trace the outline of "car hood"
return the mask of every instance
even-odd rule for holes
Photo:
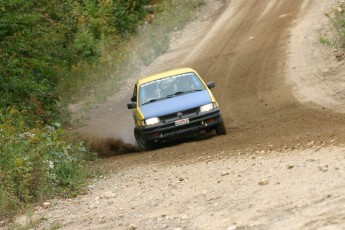
[[[194,92],[176,96],[147,104],[140,106],[141,111],[143,114],[145,119],[155,117],[157,117],[177,112],[190,109],[211,103],[212,101],[208,90],[204,90],[202,91]]]

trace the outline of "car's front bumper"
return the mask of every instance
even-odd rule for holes
[[[198,131],[209,129],[214,129],[216,125],[221,122],[221,115],[220,110],[217,108],[208,112],[195,114],[195,115],[185,117],[181,117],[175,116],[177,117],[163,123],[162,122],[158,124],[153,126],[141,127],[136,127],[140,133],[142,138],[147,141],[159,141],[179,138]],[[184,118],[189,118],[189,123],[184,125],[178,126],[175,125],[175,121]]]

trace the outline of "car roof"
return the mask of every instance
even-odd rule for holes
[[[143,84],[154,80],[161,79],[167,77],[184,73],[192,72],[196,73],[196,71],[191,68],[179,68],[177,69],[169,70],[164,72],[153,74],[155,75],[151,75],[138,80],[137,83],[138,87],[139,86]]]

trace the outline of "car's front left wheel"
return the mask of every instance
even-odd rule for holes
[[[223,120],[221,117],[220,121],[216,126],[215,130],[217,135],[225,135],[226,133],[226,128]]]
[[[151,150],[155,148],[154,142],[150,141],[144,140],[140,132],[136,129],[134,131],[135,138],[138,145],[140,149],[145,150],[143,151]]]

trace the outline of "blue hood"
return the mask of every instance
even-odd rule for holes
[[[212,101],[208,91],[204,90],[202,91],[194,92],[165,99],[147,104],[141,106],[140,108],[143,114],[145,119],[155,117],[157,117],[177,112],[190,109],[211,103]]]

